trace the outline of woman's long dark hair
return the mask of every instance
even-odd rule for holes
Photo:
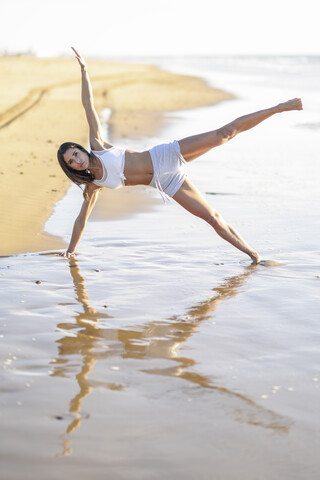
[[[64,159],[64,155],[69,148],[76,148],[87,154],[89,158],[89,162],[93,163],[95,162],[95,158],[91,151],[90,153],[80,145],[76,143],[72,142],[66,142],[61,144],[57,152],[58,161],[62,169],[69,179],[74,183],[79,186],[84,184],[87,185],[92,182],[95,178],[93,174],[87,170],[80,171],[72,168],[66,163]],[[84,197],[85,195],[86,189],[84,189]]]

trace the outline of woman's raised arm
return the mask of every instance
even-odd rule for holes
[[[102,133],[101,124],[98,116],[94,106],[94,100],[93,95],[92,88],[85,60],[74,47],[71,47],[74,52],[77,59],[81,68],[82,84],[82,103],[85,110],[86,115],[89,127],[89,131],[90,145],[93,150],[100,150],[104,149],[104,141],[102,137]]]

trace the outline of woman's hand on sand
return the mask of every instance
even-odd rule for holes
[[[71,47],[75,54],[76,58],[78,61],[81,67],[81,69],[82,71],[86,71],[87,69],[86,61],[85,60],[74,47]]]
[[[75,254],[76,256],[75,252],[69,252],[68,250],[65,252],[60,253],[60,257],[61,256],[65,258],[75,258]]]
[[[253,252],[250,256],[250,257],[252,260],[252,265],[259,265],[261,263],[261,259],[259,254],[257,252]]]

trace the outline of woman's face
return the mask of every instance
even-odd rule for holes
[[[77,148],[69,148],[64,154],[63,156],[65,161],[67,165],[76,170],[81,171],[86,170],[89,166],[89,155],[86,153],[82,151]]]

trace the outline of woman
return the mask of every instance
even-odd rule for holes
[[[101,187],[114,188],[131,185],[150,185],[158,189],[163,198],[171,197],[191,213],[203,219],[211,225],[220,236],[252,259],[253,264],[260,263],[260,255],[248,245],[235,229],[226,223],[218,212],[209,205],[192,183],[185,175],[185,163],[193,160],[215,147],[223,144],[230,140],[239,133],[254,127],[274,114],[292,110],[302,110],[302,103],[300,99],[293,99],[268,109],[259,111],[239,118],[219,129],[190,137],[167,144],[157,146],[148,151],[138,152],[127,150],[114,146],[102,138],[102,131],[99,119],[94,106],[92,90],[85,59],[72,47],[81,68],[82,80],[82,101],[89,126],[90,146],[92,150],[89,154],[84,148],[77,144],[68,142],[61,145],[58,151],[58,158],[60,165],[68,177],[78,185],[85,184],[84,199],[81,210],[75,222],[69,246],[62,256],[69,258],[75,255],[75,250],[83,232],[88,218],[95,204]]]

